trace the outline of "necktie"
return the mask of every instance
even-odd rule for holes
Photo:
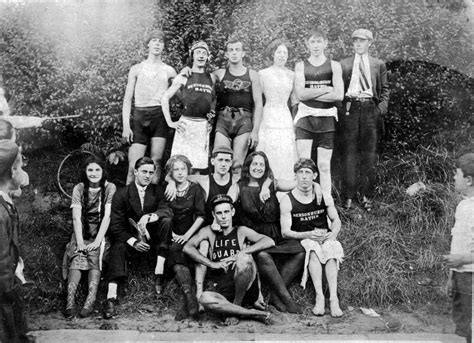
[[[367,77],[365,73],[365,68],[364,63],[362,57],[361,58],[359,62],[359,79],[361,90],[364,91],[368,90],[370,87],[369,88],[369,83]]]
[[[145,191],[144,189],[140,189],[139,192],[139,196],[141,204],[142,210],[143,210],[144,203]]]

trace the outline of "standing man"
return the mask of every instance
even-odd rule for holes
[[[372,207],[372,201],[374,194],[375,174],[375,166],[377,159],[377,144],[380,134],[379,129],[383,124],[383,116],[387,113],[389,94],[386,66],[384,62],[368,55],[369,48],[373,41],[373,35],[371,31],[364,29],[357,29],[352,35],[355,56],[342,60],[341,63],[343,74],[345,96],[342,108],[344,112],[340,116],[340,134],[343,153],[343,173],[345,202],[344,207],[349,209],[356,194],[358,174],[360,173],[360,193],[363,207],[370,213]]]
[[[227,195],[219,194],[211,200],[214,218],[222,230],[218,232],[213,231],[210,226],[205,227],[192,237],[184,247],[184,252],[194,260],[212,269],[212,278],[216,283],[216,288],[214,292],[207,291],[202,294],[199,301],[206,310],[223,315],[227,317],[225,321],[227,325],[233,325],[238,323],[237,317],[245,317],[252,318],[266,322],[270,313],[254,309],[245,309],[242,305],[252,305],[258,300],[259,294],[258,280],[256,276],[257,270],[252,254],[275,245],[274,241],[270,238],[244,226],[233,226],[232,217],[235,213],[232,198]],[[210,259],[202,255],[198,249],[202,241],[207,241],[210,246]]]
[[[295,93],[301,101],[298,106],[298,111],[294,119],[298,158],[311,158],[313,145],[317,145],[317,165],[320,175],[320,182],[323,192],[329,196],[331,195],[331,181],[330,166],[334,143],[335,121],[337,117],[336,102],[343,100],[343,86],[341,66],[338,62],[332,61],[325,56],[324,52],[328,44],[327,34],[320,29],[315,29],[309,33],[306,39],[306,46],[310,53],[310,58],[295,65]]]
[[[228,60],[228,66],[224,69],[219,69],[214,72],[220,82],[217,87],[217,115],[216,132],[214,146],[225,146],[232,147],[234,152],[232,169],[234,174],[236,174],[236,179],[240,179],[241,169],[248,150],[256,147],[258,143],[258,133],[262,117],[263,106],[262,97],[262,91],[259,77],[256,71],[249,69],[243,65],[243,58],[245,55],[245,46],[243,40],[236,38],[232,38],[226,44],[226,50],[225,55]]]
[[[162,61],[162,53],[164,49],[164,33],[158,30],[151,32],[147,39],[148,55],[146,60],[133,66],[130,70],[123,103],[122,117],[123,123],[123,136],[127,142],[131,144],[128,154],[129,165],[126,184],[130,184],[134,179],[134,167],[137,160],[145,155],[146,150],[151,140],[150,156],[157,167],[152,182],[156,184],[160,178],[161,164],[169,129],[164,118],[161,108],[161,97],[168,87],[171,79],[177,75],[173,68]],[[132,107],[132,99],[134,99],[133,115],[130,119]]]
[[[20,189],[20,187],[28,185],[29,181],[28,174],[22,170],[22,156],[18,147],[12,140],[1,140],[0,143],[0,319],[2,328],[0,338],[1,342],[28,342],[30,341],[27,335],[27,326],[23,306],[23,302],[19,292],[19,286],[20,284],[15,272],[21,260],[19,252],[19,218],[18,213],[9,193]]]
[[[167,204],[161,187],[151,183],[156,170],[156,167],[153,160],[147,157],[142,157],[136,161],[134,172],[135,181],[127,186],[117,191],[112,199],[110,233],[112,242],[108,275],[108,287],[107,300],[104,312],[104,318],[111,318],[115,313],[115,308],[117,297],[117,290],[118,282],[126,281],[127,277],[126,262],[127,257],[135,256],[139,253],[145,253],[151,250],[156,260],[155,275],[155,290],[157,295],[161,295],[163,288],[163,277],[165,260],[172,228],[172,213]]]
[[[294,169],[297,187],[283,197],[280,204],[281,218],[281,231],[284,238],[301,240],[301,244],[306,250],[303,278],[301,285],[305,287],[307,276],[309,271],[315,290],[315,305],[312,311],[317,317],[325,314],[325,300],[322,287],[322,273],[325,269],[330,295],[330,312],[332,317],[341,317],[343,313],[340,308],[337,293],[337,281],[339,265],[342,261],[343,251],[341,244],[336,240],[341,227],[341,222],[334,204],[332,197],[327,197],[319,187],[312,186],[317,174],[317,167],[311,159],[300,158],[295,164]]]

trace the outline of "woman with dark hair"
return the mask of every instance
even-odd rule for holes
[[[196,293],[191,274],[190,267],[193,264],[183,252],[183,246],[200,228],[204,221],[205,215],[205,195],[203,190],[200,185],[188,180],[188,175],[192,167],[190,160],[185,155],[175,155],[170,157],[166,164],[166,169],[168,176],[176,183],[176,197],[169,203],[169,207],[173,210],[173,219],[172,240],[167,261],[168,265],[172,268],[179,285],[181,289],[179,309],[175,317],[176,320],[181,320],[185,318],[189,315],[194,316],[198,313],[199,305],[196,297]]]
[[[71,206],[72,212],[74,233],[66,248],[65,259],[68,270],[67,280],[67,300],[65,317],[73,317],[75,313],[75,298],[76,290],[81,278],[82,271],[88,271],[88,294],[84,306],[80,312],[80,317],[87,317],[92,313],[102,269],[102,258],[106,248],[109,244],[106,235],[110,220],[112,198],[116,190],[116,186],[112,183],[106,181],[106,171],[104,161],[92,155],[86,160],[81,172],[81,182],[74,187]]]
[[[296,143],[293,123],[289,105],[293,105],[298,101],[293,95],[294,72],[285,67],[288,58],[290,49],[288,43],[282,40],[276,39],[265,49],[264,57],[273,64],[271,66],[258,72],[260,79],[265,100],[262,119],[259,131],[259,142],[256,150],[265,152],[269,156],[270,163],[276,178],[292,180],[294,176],[292,167],[297,158],[296,151]]]
[[[271,285],[271,292],[270,303],[279,310],[300,314],[301,310],[291,297],[286,288],[294,278],[302,267],[305,255],[304,250],[298,240],[283,239],[280,227],[280,214],[279,203],[276,195],[276,191],[290,191],[295,187],[296,181],[274,179],[269,160],[264,152],[256,151],[248,155],[243,166],[241,179],[229,189],[229,194],[235,203],[240,199],[240,212],[241,224],[250,228],[261,234],[267,235],[275,241],[275,246],[258,253],[257,258],[258,267],[263,276]],[[268,186],[270,190],[270,197],[264,202],[260,201],[260,193],[263,185]],[[279,272],[276,266],[275,259],[282,259],[282,265]]]

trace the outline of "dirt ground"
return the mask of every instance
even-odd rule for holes
[[[84,319],[77,318],[66,320],[60,312],[45,314],[33,313],[29,315],[29,324],[30,330],[85,329],[120,330],[136,330],[142,332],[152,332],[206,333],[227,334],[229,340],[236,339],[239,334],[250,333],[293,334],[298,335],[311,334],[328,334],[347,335],[354,334],[415,333],[446,334],[454,332],[454,327],[451,320],[449,307],[443,307],[439,305],[428,304],[414,309],[391,308],[382,310],[374,309],[381,317],[373,317],[363,314],[359,308],[346,307],[343,318],[332,318],[327,314],[322,317],[312,316],[309,306],[303,315],[297,315],[277,312],[273,307],[269,307],[274,323],[269,325],[254,321],[242,319],[238,325],[232,326],[225,326],[219,318],[203,314],[198,320],[187,319],[178,322],[174,320],[174,312],[168,309],[160,313],[155,313],[155,308],[150,305],[144,305],[132,313],[125,310],[121,314],[110,320],[104,320],[99,312],[95,312],[90,318]],[[120,314],[121,305],[117,309]]]

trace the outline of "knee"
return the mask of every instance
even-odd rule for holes
[[[164,217],[159,220],[159,229],[161,230],[165,230],[170,231],[169,234],[171,234],[171,232],[173,225],[172,219],[167,217]]]
[[[302,265],[305,259],[305,254],[306,256],[305,252],[301,252],[296,254],[295,254],[293,258],[294,261],[297,261],[301,263]]]
[[[126,242],[116,241],[118,242],[114,242],[111,247],[111,254],[117,254],[121,255],[126,253],[127,248],[127,244]]]
[[[260,251],[261,252],[257,253],[257,263],[260,265],[264,265],[270,263],[272,258],[270,254],[268,252]]]
[[[330,170],[330,161],[326,160],[322,160],[324,161],[318,161],[317,165],[320,172],[320,173],[325,172],[329,172]]]
[[[213,292],[210,292],[207,291],[203,292],[198,300],[201,305],[207,310],[211,310],[215,309],[220,302],[221,300],[217,298]]]
[[[209,246],[209,242],[206,240],[205,240],[201,242],[199,246],[199,251],[201,255],[206,256],[208,255]]]
[[[255,269],[255,263],[251,254],[240,253],[237,257],[235,267],[236,273],[239,274],[250,270]]]

